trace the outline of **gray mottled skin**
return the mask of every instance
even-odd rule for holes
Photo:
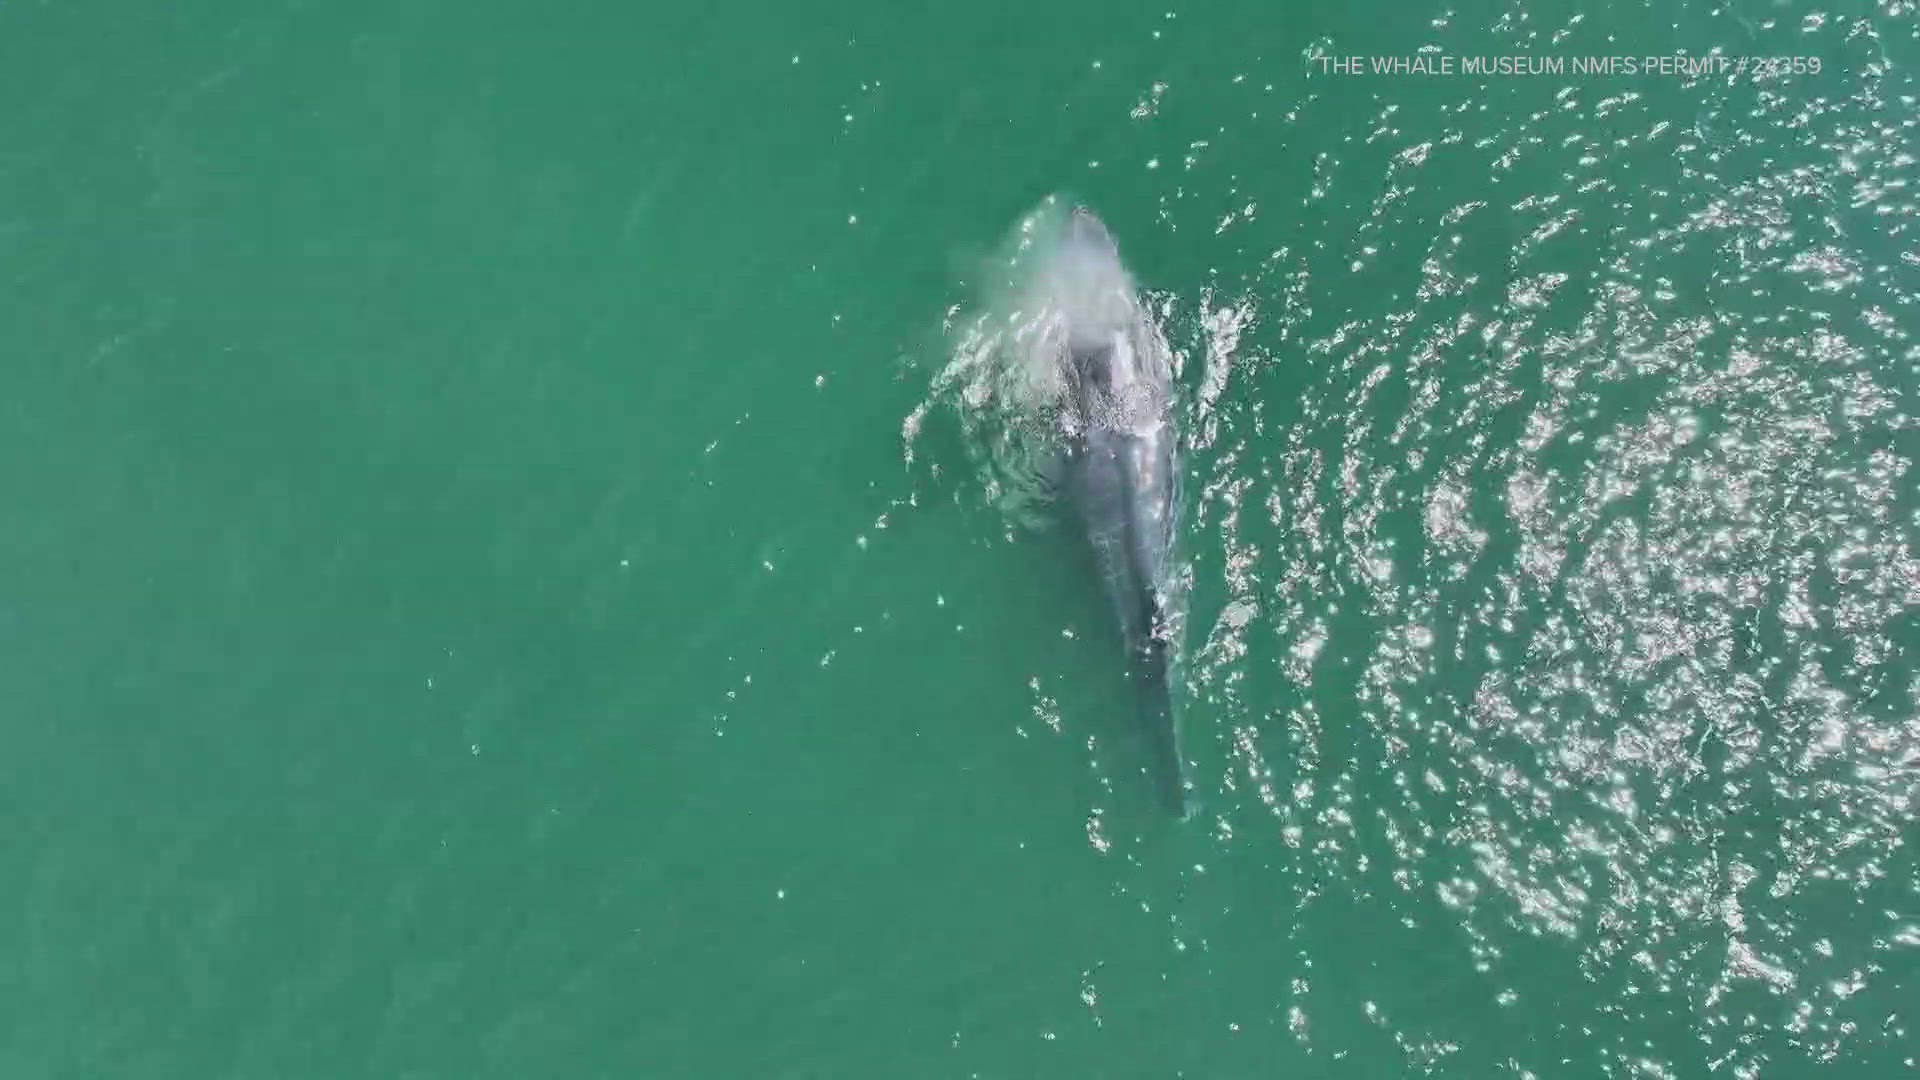
[[[1168,809],[1185,817],[1190,809],[1172,702],[1169,664],[1172,647],[1170,599],[1178,459],[1177,436],[1172,423],[1171,369],[1167,348],[1142,311],[1109,232],[1089,211],[1076,210],[1069,227],[1063,263],[1084,268],[1097,296],[1081,297],[1067,317],[1064,379],[1070,391],[1072,439],[1066,479],[1123,633],[1132,671],[1142,686],[1143,715],[1152,749],[1155,785]]]

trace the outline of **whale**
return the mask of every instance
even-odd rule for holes
[[[1174,702],[1174,666],[1182,617],[1173,574],[1181,448],[1174,420],[1172,358],[1168,347],[1143,306],[1111,233],[1091,210],[1075,208],[1055,256],[1057,309],[1056,355],[1067,439],[1057,477],[1085,534],[1102,588],[1111,602],[1140,709],[1153,784],[1159,801],[1175,816],[1190,817],[1193,806]]]

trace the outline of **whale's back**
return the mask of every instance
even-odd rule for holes
[[[1178,456],[1172,410],[1170,352],[1142,305],[1110,235],[1097,216],[1077,210],[1054,262],[1054,310],[1064,323],[1060,375],[1071,391],[1073,494],[1104,587],[1112,603],[1127,651],[1130,670],[1144,680],[1150,737],[1160,761],[1156,771],[1171,808],[1184,813],[1184,776],[1171,704],[1172,596],[1170,577],[1177,497]]]

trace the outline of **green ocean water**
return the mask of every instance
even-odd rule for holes
[[[1920,939],[1916,438],[1920,14],[1911,3],[972,5],[242,4],[0,6],[0,776],[0,1077],[1881,1077],[1914,1071]],[[1062,191],[1104,217],[1178,352],[1188,453],[1181,550],[1192,580],[1180,706],[1202,814],[1173,822],[1151,800],[1107,610],[1072,529],[1009,510],[950,375],[1009,230]],[[1340,74],[1326,58],[1676,56],[1726,58],[1715,73]]]

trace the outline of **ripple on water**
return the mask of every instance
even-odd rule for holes
[[[1920,566],[1913,553],[1915,310],[1913,83],[1870,45],[1842,74],[1583,85],[1541,95],[1516,82],[1316,83],[1284,112],[1269,97],[1240,124],[1210,124],[1179,168],[1160,169],[1159,224],[1225,267],[1206,290],[1155,297],[1187,377],[1194,613],[1188,637],[1189,748],[1207,767],[1208,842],[1267,889],[1290,937],[1236,945],[1297,969],[1274,1022],[1307,1048],[1345,1053],[1314,1017],[1356,1005],[1417,1066],[1463,1051],[1449,1020],[1417,1020],[1435,986],[1381,986],[1350,1002],[1311,973],[1339,967],[1353,942],[1306,934],[1303,911],[1333,892],[1379,902],[1356,917],[1427,928],[1433,985],[1502,1010],[1539,1006],[1530,1061],[1498,1056],[1491,1064],[1542,1077],[1572,1059],[1633,1075],[1758,1074],[1768,1062],[1906,1052],[1920,873],[1907,840],[1920,791],[1920,676],[1913,661]],[[993,344],[963,326],[942,386],[961,408]],[[1133,108],[1144,146],[1179,145],[1164,83]],[[1232,173],[1236,162],[1272,160],[1275,125],[1305,165],[1264,182]],[[1138,847],[1099,806],[1086,819],[1087,842],[1101,853]],[[1078,728],[1035,684],[1036,715],[1056,730]]]
[[[1920,764],[1914,625],[1920,567],[1912,552],[1915,350],[1907,328],[1920,283],[1912,273],[1912,82],[1866,70],[1816,86],[1772,79],[1693,87],[1722,137],[1710,141],[1671,123],[1672,99],[1563,93],[1552,109],[1495,121],[1462,106],[1503,89],[1433,83],[1462,99],[1380,111],[1367,138],[1393,143],[1379,178],[1350,177],[1337,155],[1317,160],[1306,205],[1370,183],[1352,227],[1250,273],[1228,319],[1195,313],[1209,356],[1195,411],[1200,456],[1195,627],[1219,611],[1190,676],[1195,713],[1216,715],[1217,783],[1231,794],[1216,843],[1229,850],[1283,845],[1308,862],[1300,892],[1389,881],[1397,912],[1424,917],[1435,906],[1462,930],[1473,967],[1498,979],[1520,942],[1561,941],[1547,961],[1601,1002],[1562,1023],[1612,1034],[1604,1056],[1633,1072],[1683,1069],[1689,1053],[1749,1076],[1770,1060],[1904,1044],[1918,871],[1909,844]],[[1672,1017],[1697,1041],[1651,1052],[1642,1024]],[[1305,1038],[1311,998],[1288,1023]],[[1512,239],[1496,253],[1475,234]]]

